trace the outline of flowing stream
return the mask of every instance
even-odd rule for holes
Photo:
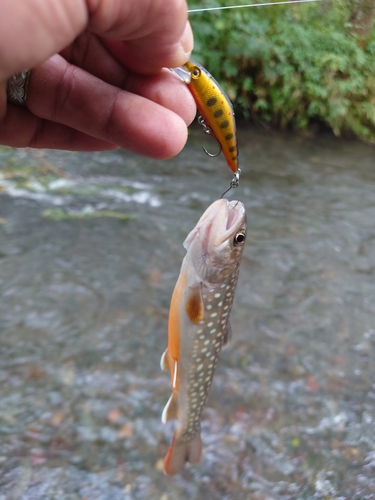
[[[182,474],[167,479],[160,470],[175,427],[174,420],[163,426],[160,415],[170,394],[170,378],[158,365],[166,344],[169,301],[184,254],[182,242],[209,204],[220,196],[232,178],[223,158],[207,158],[200,146],[212,147],[211,139],[193,128],[185,150],[176,159],[158,162],[122,151],[89,153],[0,149],[0,500],[206,500],[375,499],[375,148],[367,145],[325,137],[313,139],[241,129],[239,135],[242,174],[240,187],[229,195],[246,203],[248,218],[248,233],[231,320],[233,335],[230,345],[221,354],[202,422],[203,456],[201,466],[187,466]]]

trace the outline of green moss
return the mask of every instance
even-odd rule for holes
[[[138,216],[133,214],[129,214],[107,210],[100,210],[92,212],[70,212],[66,210],[59,208],[53,208],[49,209],[45,209],[42,213],[42,216],[49,219],[56,221],[78,219],[89,219],[105,217],[110,217],[122,220],[128,220],[137,218]]]
[[[223,86],[245,117],[263,121],[282,128],[288,127],[298,130],[308,130],[312,123],[320,122],[331,128],[336,135],[349,131],[362,139],[375,141],[375,28],[373,28],[366,47],[362,48],[348,21],[350,15],[349,2],[321,2],[323,3],[253,8],[196,14],[190,16],[196,42],[193,56],[203,64]],[[202,2],[202,7],[228,3],[224,0]]]

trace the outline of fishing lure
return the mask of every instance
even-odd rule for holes
[[[199,463],[201,456],[200,417],[212,380],[219,353],[223,345],[229,341],[231,334],[229,318],[240,267],[240,262],[246,236],[246,212],[242,202],[219,199],[209,206],[183,243],[187,252],[182,264],[180,274],[173,293],[171,302],[168,329],[168,346],[161,359],[161,368],[171,371],[172,394],[162,414],[162,422],[178,417],[178,425],[164,463],[165,474],[171,475],[180,472],[186,462]]]
[[[238,149],[235,117],[232,105],[229,99],[222,88],[209,72],[204,67],[191,59],[183,66],[170,69],[186,83],[195,100],[200,115],[198,121],[206,133],[212,135],[217,141],[220,147],[219,153],[213,154],[209,153],[206,148],[203,148],[207,155],[214,157],[223,152],[229,167],[235,175],[239,171],[238,160]]]

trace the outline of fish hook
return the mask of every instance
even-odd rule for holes
[[[203,145],[202,147],[205,153],[210,157],[215,157],[219,155],[222,151],[222,148],[220,143],[214,135],[213,135],[211,130],[207,125],[203,117],[201,116],[198,117],[198,122],[202,127],[205,133],[212,136],[217,142],[219,146],[219,151],[215,154],[209,153],[205,147]]]
[[[233,178],[230,183],[229,188],[224,191],[221,196],[220,199],[222,199],[226,193],[228,193],[233,187],[233,189],[238,187],[239,185],[239,179],[241,172],[241,171],[239,168],[236,173],[235,171]]]

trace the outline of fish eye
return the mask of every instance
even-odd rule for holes
[[[191,74],[192,78],[197,79],[199,78],[201,74],[201,70],[196,66],[195,66],[192,71]]]
[[[246,235],[245,231],[239,231],[234,237],[234,243],[235,245],[239,245],[245,242],[246,236]]]

